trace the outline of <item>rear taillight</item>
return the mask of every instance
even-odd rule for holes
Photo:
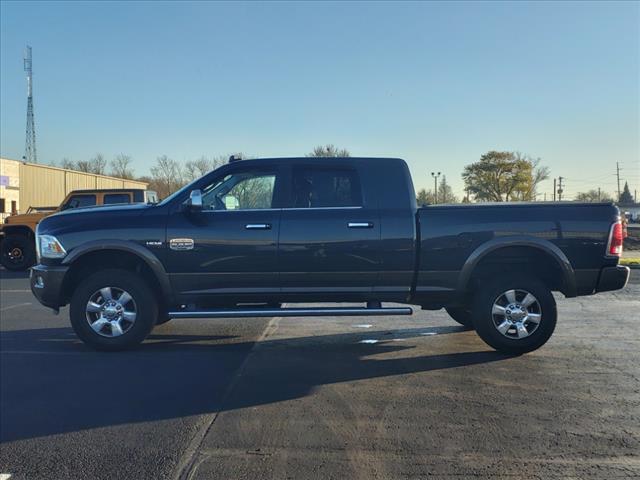
[[[621,223],[622,222],[618,221],[613,224],[610,231],[607,249],[607,255],[610,256],[620,257],[622,253],[623,247],[623,228]]]

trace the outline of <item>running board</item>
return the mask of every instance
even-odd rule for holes
[[[259,317],[295,317],[299,316],[303,317],[318,316],[371,316],[394,315],[412,315],[413,311],[410,307],[365,308],[363,307],[318,307],[316,308],[287,308],[265,309],[260,308],[248,309],[238,309],[195,311],[180,311],[168,312],[169,318],[236,318]]]

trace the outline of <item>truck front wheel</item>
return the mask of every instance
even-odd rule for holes
[[[34,264],[36,260],[36,255],[34,241],[26,235],[18,234],[10,234],[5,237],[0,244],[0,259],[1,263],[7,270],[16,271],[22,271],[26,270]]]
[[[146,338],[158,319],[158,307],[157,300],[144,280],[130,271],[117,269],[109,269],[95,273],[82,281],[73,294],[70,304],[70,319],[74,331],[84,343],[97,350],[113,351],[131,348],[138,345]]]
[[[489,345],[499,351],[510,354],[522,354],[538,349],[548,341],[555,328],[557,315],[555,299],[547,286],[536,278],[522,275],[495,279],[484,284],[475,296],[473,307],[473,322],[478,335]]]

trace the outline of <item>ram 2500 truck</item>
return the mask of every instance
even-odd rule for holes
[[[412,314],[411,307],[382,307],[382,301],[414,305],[427,309],[445,308],[454,320],[476,331],[482,339],[497,350],[518,354],[542,347],[554,331],[557,314],[553,291],[571,297],[624,288],[629,275],[628,268],[617,265],[622,249],[622,231],[618,209],[613,204],[547,203],[489,204],[417,207],[413,184],[405,161],[387,158],[293,158],[234,161],[183,187],[157,205],[129,205],[64,211],[41,220],[37,230],[38,263],[31,271],[31,289],[41,303],[56,310],[70,303],[70,321],[77,335],[90,346],[104,350],[126,349],[142,342],[155,325],[176,318],[372,315]],[[359,306],[302,308],[294,304],[311,302],[363,304]]]

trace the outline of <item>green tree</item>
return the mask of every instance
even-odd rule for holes
[[[453,192],[451,186],[447,182],[446,177],[447,176],[443,175],[441,180],[438,185],[437,199],[437,203],[445,203],[450,204],[455,203],[459,203],[459,199]]]
[[[590,202],[590,203],[603,201],[604,202],[613,201],[612,197],[608,195],[608,194],[604,192],[600,192],[592,188],[591,190],[584,192],[577,193],[575,197],[575,201],[584,202]]]
[[[462,175],[466,187],[474,196],[476,200],[483,201],[498,201],[535,200],[537,185],[549,177],[549,171],[547,167],[540,166],[540,160],[524,156],[516,152],[506,152],[490,151],[481,156],[480,160],[466,166]]]
[[[418,191],[416,199],[419,206],[423,205],[435,204],[434,197],[432,189],[428,191],[424,189],[422,189]]]
[[[345,149],[339,149],[332,144],[328,144],[324,146],[316,146],[311,153],[310,153],[305,156],[312,157],[349,157],[350,155],[349,151]]]
[[[624,204],[629,204],[634,203],[634,200],[632,195],[631,194],[628,184],[628,182],[625,182],[624,188],[622,193],[620,195],[619,199],[619,203]]]

